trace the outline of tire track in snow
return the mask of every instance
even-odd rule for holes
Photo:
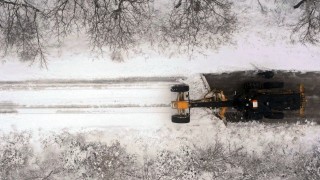
[[[56,113],[112,113],[111,109],[123,109],[121,108],[143,109],[152,108],[157,112],[156,108],[166,108],[168,109],[166,113],[170,112],[170,108],[171,95],[169,89],[172,84],[177,82],[171,78],[167,78],[165,79],[149,79],[141,81],[135,81],[131,82],[123,81],[109,81],[105,80],[83,81],[51,81],[5,82],[0,82],[0,113],[13,113],[26,114],[45,113],[49,114]],[[152,111],[148,110],[144,112],[150,113]]]
[[[178,82],[175,80],[169,80],[165,81],[160,81],[124,82],[102,83],[95,81],[64,83],[41,82],[31,83],[0,83],[0,116],[1,130],[11,131],[13,127],[19,129],[29,129],[58,130],[66,128],[77,128],[81,129],[91,127],[110,128],[110,127],[146,129],[163,127],[165,123],[170,125],[171,109],[169,106],[171,98],[170,86]]]

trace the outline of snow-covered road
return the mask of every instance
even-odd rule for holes
[[[13,123],[17,128],[28,129],[32,128],[51,129],[71,128],[94,127],[133,127],[146,128],[163,126],[166,123],[170,123],[170,118],[171,112],[170,105],[171,95],[169,88],[176,81],[169,79],[162,79],[154,81],[119,82],[99,81],[88,81],[84,82],[78,81],[70,81],[67,83],[57,81],[55,82],[26,82],[6,83],[0,84],[0,116],[2,128],[11,129]]]
[[[35,81],[7,82],[0,83],[0,118],[3,129],[11,130],[13,124],[16,128],[23,129],[38,129],[38,128],[50,130],[68,128],[85,128],[124,127],[131,127],[140,129],[159,128],[163,126],[170,126],[171,122],[170,120],[171,112],[170,103],[172,96],[169,90],[171,85],[177,83],[181,77],[163,78],[159,78],[104,80],[65,80]],[[295,114],[287,114],[286,122],[294,123],[306,120],[318,122],[319,113],[316,108],[319,103],[318,97],[319,89],[314,83],[317,78],[312,78],[317,74],[296,75],[285,80],[282,77],[288,76],[289,73],[278,72],[275,80],[285,81],[287,85],[294,87],[297,84],[301,83],[305,84],[308,99],[307,114],[307,118],[300,118]],[[205,75],[211,88],[215,88],[224,89],[225,93],[231,97],[234,90],[244,82],[252,79],[254,72],[241,73],[234,73],[218,75]],[[204,86],[203,82],[199,76],[194,76],[194,82],[191,77],[186,83],[191,83],[191,98],[194,99],[200,98],[205,90],[199,90]],[[193,113],[192,122],[198,121],[198,116]],[[276,123],[283,122],[283,119]]]

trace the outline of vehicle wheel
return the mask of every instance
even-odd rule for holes
[[[236,112],[226,112],[225,115],[227,121],[230,122],[240,122],[242,117],[242,113]]]
[[[248,82],[244,84],[244,88],[245,90],[256,89],[261,89],[261,83],[259,82]]]
[[[173,115],[172,118],[172,122],[175,123],[189,123],[190,121],[190,115]]]
[[[248,112],[244,114],[244,118],[247,120],[259,120],[263,119],[263,115],[259,113],[249,112]]]
[[[259,72],[258,75],[259,76],[260,76],[266,79],[270,79],[274,77],[274,72],[272,71],[261,71],[263,72]]]
[[[189,90],[189,86],[185,84],[178,84],[180,85],[175,85],[171,87],[171,92],[188,92]]]
[[[266,82],[263,84],[263,88],[266,89],[282,88],[284,87],[284,82]]]
[[[282,112],[275,112],[268,114],[264,116],[265,118],[272,119],[284,119],[284,113]]]

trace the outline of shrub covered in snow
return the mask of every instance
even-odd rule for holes
[[[179,179],[183,180],[204,179],[271,179],[282,178],[289,179],[293,178],[302,179],[320,179],[320,142],[310,151],[293,151],[277,143],[270,143],[261,153],[249,152],[242,147],[236,146],[226,146],[217,140],[213,143],[209,143],[205,146],[201,147],[194,145],[181,144],[177,150],[159,149],[156,154],[148,154],[145,151],[141,159],[138,154],[132,154],[117,140],[109,143],[93,140],[86,137],[86,133],[71,133],[67,132],[55,133],[43,137],[40,143],[42,148],[36,151],[35,147],[32,143],[30,134],[26,132],[13,132],[0,134],[1,141],[0,152],[0,171],[1,179],[112,179]]]

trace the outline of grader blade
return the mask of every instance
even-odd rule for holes
[[[305,93],[305,89],[303,84],[300,84],[299,90],[300,89],[301,102],[300,109],[299,113],[300,117],[305,117],[305,112],[306,100]]]

